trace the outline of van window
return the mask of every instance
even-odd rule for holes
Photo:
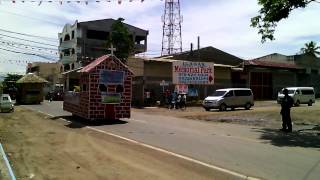
[[[235,90],[234,93],[235,91],[235,96],[251,96],[252,94],[250,90]]]
[[[8,101],[10,99],[7,97],[3,97],[2,100],[4,101]]]
[[[305,95],[313,95],[314,93],[314,91],[312,90],[301,90],[302,94]]]
[[[232,97],[233,95],[233,91],[229,91],[224,97]]]

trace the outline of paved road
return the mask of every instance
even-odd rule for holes
[[[273,130],[238,125],[214,123],[176,118],[165,116],[148,115],[141,112],[137,112],[133,110],[132,117],[125,124],[121,124],[97,126],[95,128],[155,146],[211,164],[247,175],[267,179],[282,179],[299,180],[303,179],[318,180],[320,176],[320,138],[306,137],[294,133],[289,135]],[[62,104],[58,102],[49,103],[45,102],[41,105],[27,106],[30,108],[51,114],[55,116],[70,115],[62,110]]]

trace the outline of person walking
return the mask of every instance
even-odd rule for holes
[[[284,97],[282,100],[281,105],[281,110],[280,114],[282,115],[282,129],[280,129],[281,131],[288,132],[292,132],[292,123],[290,114],[290,110],[293,105],[293,99],[288,94],[288,89],[284,89],[283,91]]]

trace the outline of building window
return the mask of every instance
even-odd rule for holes
[[[70,39],[70,35],[68,34],[66,34],[64,38],[64,41],[69,41]]]
[[[73,48],[72,47],[71,54],[75,54],[75,49]]]
[[[64,67],[65,72],[66,71],[69,71],[70,69],[70,65],[68,64],[67,63]]]
[[[60,38],[60,45],[62,42],[62,38]]]
[[[109,32],[102,31],[88,30],[87,31],[87,38],[90,39],[103,40],[107,40],[109,35]]]
[[[75,37],[75,31],[73,29],[72,33],[72,37],[70,38],[74,39]]]
[[[65,56],[70,56],[70,50],[68,49],[67,49],[63,50],[64,57]]]
[[[63,56],[63,55],[61,52],[60,57],[61,60]]]

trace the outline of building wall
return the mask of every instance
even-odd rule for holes
[[[138,58],[139,59],[129,59],[128,64],[129,68],[132,69],[135,75],[133,84],[133,101],[135,105],[140,105],[144,103],[144,91],[151,91],[151,102],[159,101],[163,101],[163,90],[169,89],[172,93],[176,87],[172,83],[172,61],[164,61],[146,60],[142,61]],[[224,67],[214,66],[215,85],[192,85],[188,86],[198,89],[199,99],[203,99],[208,95],[213,93],[217,89],[224,88],[228,88],[232,87],[231,72],[231,67]],[[169,86],[162,87],[160,84],[163,80],[169,84]]]
[[[45,94],[50,91],[55,90],[55,85],[58,84],[62,83],[62,77],[61,72],[62,64],[58,63],[42,63],[36,62],[38,63],[33,63],[28,69],[27,71],[35,74],[47,80],[49,82],[45,85],[44,94]]]
[[[107,42],[108,36],[110,36],[111,27],[114,21],[113,19],[106,19],[102,20],[83,22],[76,22],[72,25],[68,24],[65,25],[61,33],[59,33],[60,47],[59,45],[60,60],[64,66],[64,72],[71,70],[76,69],[91,62],[96,58],[100,57],[108,52]],[[147,39],[148,31],[143,30],[127,24],[124,25],[127,26],[131,37],[133,38],[135,53],[145,52],[147,48]],[[102,37],[88,37],[88,32],[93,31],[91,30],[106,33],[106,35]]]

